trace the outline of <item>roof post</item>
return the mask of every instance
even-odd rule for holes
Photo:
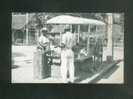
[[[78,42],[79,44],[79,40],[80,32],[80,25],[78,25]]]

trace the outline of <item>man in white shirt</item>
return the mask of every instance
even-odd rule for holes
[[[50,61],[48,57],[47,57],[49,50],[49,44],[50,46],[49,42],[50,42],[47,35],[47,29],[46,28],[42,28],[41,31],[41,35],[38,40],[38,45],[37,50],[38,48],[39,52],[41,51],[41,55],[40,52],[38,55],[37,53],[38,57],[37,55],[38,59],[37,64],[38,68],[37,71],[38,69],[37,73],[38,71],[40,76],[38,77],[40,78],[42,78],[40,79],[48,77],[50,75],[49,70],[50,70],[49,66],[48,66],[51,60]]]
[[[74,65],[74,54],[72,50],[72,46],[73,47],[75,43],[74,39],[74,35],[70,32],[70,28],[66,28],[68,29],[64,29],[66,30],[65,34],[62,35],[62,39],[61,43],[62,47],[61,56],[61,75],[64,83],[68,82],[67,81],[67,71],[69,73],[70,81],[70,82],[74,82],[74,72],[75,74]]]
[[[46,50],[48,48],[50,40],[49,42],[49,40],[47,36],[47,28],[43,28],[42,30],[41,28],[41,35],[38,40],[38,43],[39,47],[43,48],[43,50]]]

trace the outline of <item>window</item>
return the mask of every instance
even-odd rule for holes
[[[95,25],[91,25],[90,28],[90,32],[96,32],[96,26]]]

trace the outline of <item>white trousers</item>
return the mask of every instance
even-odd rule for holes
[[[64,49],[66,50],[62,50],[61,55],[61,74],[63,82],[66,83],[67,81],[67,71],[69,73],[70,81],[73,82],[74,82],[74,72],[75,74],[74,65],[74,54],[72,50],[70,49]]]

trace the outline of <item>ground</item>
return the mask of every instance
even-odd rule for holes
[[[123,75],[124,77],[123,70],[124,72],[123,66],[123,62],[121,62],[117,65],[120,66],[115,68],[118,68],[114,70],[116,71],[111,75],[109,76],[111,77],[106,77],[101,79],[101,80],[98,81],[98,83],[112,83],[117,84],[121,83],[122,84],[124,80]],[[113,70],[113,69],[109,71],[110,72],[114,71]]]
[[[14,60],[14,64],[12,68],[12,83],[61,83],[61,78],[59,77],[52,77],[45,79],[35,80],[33,76],[33,54],[36,49],[36,47],[34,46],[12,46],[12,59]],[[123,83],[124,79],[123,78],[123,61],[118,64],[117,68],[113,68],[111,69],[100,78],[97,82],[98,83]],[[123,48],[114,48],[114,57],[115,61],[117,59],[123,59]],[[107,58],[105,57],[107,53],[106,52],[106,48],[104,49],[104,53],[103,60],[104,60]],[[83,79],[84,80],[87,78]],[[85,83],[87,83],[86,81]]]
[[[100,83],[116,83],[114,84],[124,83],[124,53],[124,49],[122,48],[116,47],[118,48],[114,48],[114,58],[115,60],[120,59],[122,59],[123,61],[122,61],[118,64],[116,65],[118,66],[111,69],[108,71],[107,70],[108,73],[106,74],[112,74],[108,77],[109,76],[105,77],[104,77],[97,82]]]

